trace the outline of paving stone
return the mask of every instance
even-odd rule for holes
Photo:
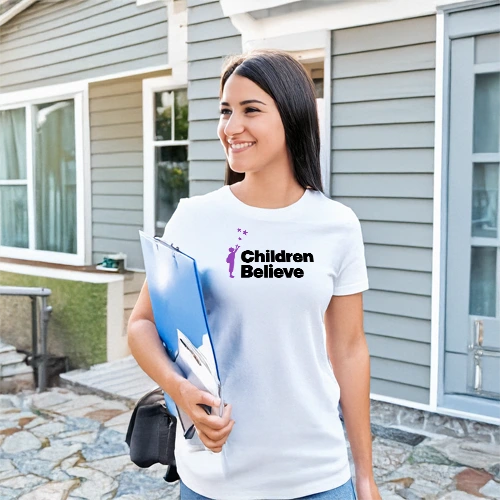
[[[29,430],[41,425],[48,423],[50,421],[45,418],[38,416],[26,425],[24,427],[25,430]]]
[[[53,482],[40,486],[34,490],[19,497],[19,500],[61,500],[65,498],[71,490],[79,485],[79,480],[72,479],[61,482]]]
[[[452,467],[443,465],[429,464],[413,464],[405,463],[398,469],[389,473],[384,478],[386,482],[397,480],[401,481],[402,478],[412,478],[413,482],[400,490],[396,488],[395,492],[400,495],[405,494],[402,490],[406,489],[411,491],[411,493],[427,500],[435,498],[449,487],[453,485],[455,476],[464,469],[461,467]],[[402,497],[410,500],[410,493]]]
[[[108,428],[120,433],[124,435],[126,435],[126,434],[128,430],[128,424],[124,424],[126,423],[122,424],[110,426]]]
[[[62,422],[50,422],[43,424],[31,429],[31,433],[39,437],[48,437],[56,435],[66,430],[66,425]]]
[[[102,472],[112,477],[114,477],[121,473],[131,462],[129,455],[121,455],[115,457],[107,458],[99,460],[91,461],[86,462],[85,464],[81,464],[81,467],[89,467]],[[164,470],[166,466],[162,466]]]
[[[462,465],[478,469],[486,469],[496,464],[500,463],[500,445],[474,442],[472,439],[442,438],[444,439],[437,439],[426,442],[426,446],[432,448],[443,455],[451,461],[456,463]]]
[[[65,471],[69,468],[73,467],[77,464],[79,460],[83,460],[80,454],[78,454],[67,458],[62,461],[60,465],[60,470]]]
[[[101,423],[87,418],[74,417],[68,416],[70,417],[66,417],[65,422],[67,426],[67,432],[70,432],[78,430],[85,430],[90,431],[97,430],[101,427]],[[64,434],[59,437],[66,437]]]
[[[456,475],[455,480],[456,485],[456,489],[462,491],[478,496],[480,496],[479,489],[483,487],[492,477],[492,475],[484,471],[467,468]]]
[[[438,498],[438,500],[478,500],[478,496],[472,495],[462,491],[451,491]]]
[[[80,467],[74,467],[66,470],[66,473],[79,478],[85,478],[87,481],[82,482],[80,486],[71,492],[72,496],[84,498],[90,500],[102,500],[107,498],[111,498],[114,494],[118,487],[118,482],[112,478],[101,472],[90,468]]]
[[[6,437],[6,438],[2,445],[2,451],[6,453],[11,453],[11,454],[23,452],[23,451],[40,449],[42,445],[41,441],[30,432],[28,431],[20,431],[14,435]]]
[[[454,461],[450,460],[438,447],[427,445],[428,441],[426,440],[421,444],[413,449],[410,459],[411,463],[426,463],[440,465],[456,465]]]
[[[121,410],[122,412],[129,411],[130,407],[125,403],[120,401],[110,400],[104,400],[92,405],[91,408],[93,410],[98,410],[102,409],[109,410]]]
[[[500,484],[495,481],[491,480],[490,481],[486,483],[486,485],[479,490],[481,494],[494,499],[499,499],[500,497]]]
[[[94,443],[98,435],[98,431],[87,432],[89,431],[80,432],[82,431],[74,431],[69,433],[67,433],[64,438],[60,438],[61,435],[57,436],[57,441],[62,443],[69,444],[81,443],[84,444],[90,444]]]
[[[161,479],[152,478],[143,473],[137,472],[131,472],[127,471],[119,475],[119,487],[115,497],[119,498],[123,495],[132,494],[146,495],[148,499],[154,500],[159,499],[165,500],[170,499],[174,500],[178,498],[178,482],[174,483],[168,483]]]
[[[376,479],[379,479],[389,472],[401,466],[410,455],[413,449],[411,446],[401,443],[397,443],[381,438],[374,438],[372,449],[374,474]]]
[[[64,481],[69,480],[74,478],[57,467],[56,467],[50,475],[49,478],[52,481]]]
[[[10,488],[7,488],[0,486],[0,498],[3,500],[10,500],[17,499],[19,496],[19,490],[14,490]]]
[[[413,446],[417,445],[423,441],[426,437],[419,434],[412,433],[401,429],[388,427],[375,424],[371,425],[372,434],[375,436],[407,444]]]
[[[23,474],[33,474],[38,476],[43,477],[49,478],[53,470],[57,466],[57,462],[52,462],[45,460],[41,460],[38,458],[27,458],[23,456],[14,458],[14,462],[18,470]]]
[[[71,456],[75,454],[82,449],[82,445],[80,443],[68,446],[61,444],[56,441],[52,445],[41,450],[38,455],[38,458],[54,462],[59,463],[66,458]]]
[[[115,409],[99,409],[90,411],[89,412],[87,408],[87,412],[83,415],[85,418],[89,418],[100,421],[102,423],[106,422],[123,413],[123,410]]]
[[[121,424],[125,424],[128,426],[131,417],[133,412],[133,410],[129,410],[129,411],[123,413],[111,419],[106,421],[104,424],[106,427],[110,427]]]
[[[0,409],[12,408],[14,405],[12,402],[11,397],[8,395],[0,395]]]
[[[69,401],[56,405],[50,407],[50,410],[57,413],[64,414],[83,408],[87,408],[95,404],[100,403],[104,401],[101,397],[94,395],[91,394],[79,396]]]
[[[51,408],[55,406],[63,404],[71,400],[78,398],[78,395],[72,392],[55,389],[50,390],[40,393],[32,395],[32,403],[34,407],[45,409]]]
[[[47,482],[47,479],[42,478],[38,476],[31,474],[27,474],[14,477],[6,480],[0,481],[0,487],[6,488],[19,489],[32,488]]]
[[[128,446],[124,441],[122,434],[110,429],[106,429],[100,433],[95,443],[90,445],[83,445],[82,454],[88,462],[114,456],[129,454],[129,450]]]

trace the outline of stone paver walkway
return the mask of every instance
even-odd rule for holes
[[[27,391],[14,395],[0,395],[0,499],[5,500],[17,499],[28,500],[106,500],[116,498],[123,500],[179,500],[178,484],[166,483],[163,479],[165,467],[156,465],[148,469],[141,469],[130,461],[124,437],[131,414],[131,402],[107,399],[91,394],[80,394],[64,388],[54,388],[42,394]],[[371,418],[374,423],[374,471],[384,500],[475,500],[479,498],[500,499],[500,440],[495,427],[476,425],[477,432],[445,433],[423,431],[425,435],[418,435],[383,426],[383,419]],[[381,405],[379,414],[387,409]]]

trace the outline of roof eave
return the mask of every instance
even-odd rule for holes
[[[18,14],[20,13],[38,0],[23,0],[18,3],[6,12],[0,16],[0,26],[3,26],[5,24]]]

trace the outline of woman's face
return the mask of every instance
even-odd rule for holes
[[[252,81],[239,75],[233,74],[226,81],[220,105],[220,118],[218,128],[218,134],[226,153],[227,158],[232,170],[238,172],[257,172],[271,165],[281,165],[288,160],[284,129],[279,112],[273,99]]]

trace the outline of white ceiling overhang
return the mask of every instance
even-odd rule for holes
[[[2,14],[0,16],[0,26],[4,25],[9,21],[15,16],[23,11],[38,0],[21,0],[18,2],[13,4],[13,6]],[[0,5],[8,3],[6,0],[0,0]]]
[[[247,0],[220,0],[220,2],[224,15],[229,17],[238,14],[243,14],[252,11],[276,7],[297,2],[303,0],[253,0],[250,2]]]

